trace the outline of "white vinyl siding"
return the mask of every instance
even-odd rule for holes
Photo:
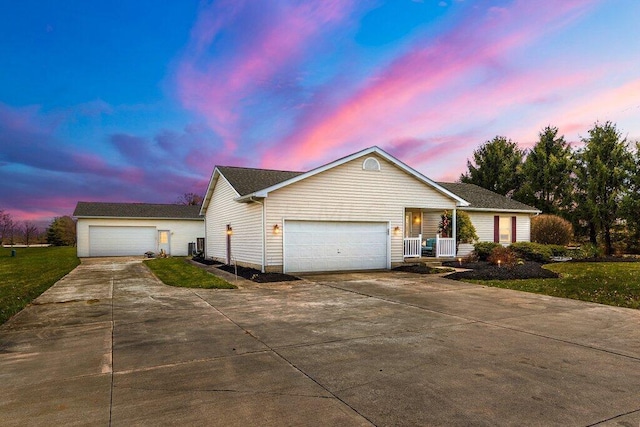
[[[381,166],[380,171],[363,170],[362,165],[363,159],[359,158],[270,193],[266,200],[266,227],[269,231],[276,223],[281,227],[284,220],[388,222],[391,230],[397,227],[404,230],[405,208],[429,208],[452,210],[455,206],[455,201],[442,194],[391,164],[381,157],[375,156]],[[268,266],[283,266],[283,249],[282,234],[276,235],[268,231],[266,262]],[[391,263],[403,263],[403,233],[391,233]]]
[[[247,264],[259,268],[262,263],[262,206],[258,203],[239,203],[234,200],[238,195],[224,177],[220,176],[215,186],[210,203],[207,209],[205,217],[206,229],[206,257],[225,262],[227,254],[227,235],[226,228],[228,224],[232,226],[231,245],[232,261]]]
[[[155,229],[154,234],[154,247],[152,251],[157,251],[157,230],[167,230],[171,233],[170,237],[171,247],[171,254],[175,256],[188,256],[188,243],[195,242],[197,238],[204,237],[204,222],[200,220],[160,219],[137,219],[115,218],[79,218],[77,222],[77,252],[79,257],[86,257],[90,256],[90,244],[89,227],[93,226],[104,227],[151,227]]]
[[[521,242],[526,242],[530,241],[530,214],[511,214],[507,212],[489,212],[467,211],[478,236],[481,242],[494,242],[494,216],[498,216],[508,218],[509,222],[509,235],[511,231],[511,218],[516,215],[516,241]],[[460,244],[458,254],[460,256],[468,255],[473,249],[473,244]],[[511,243],[510,239],[507,244]]]

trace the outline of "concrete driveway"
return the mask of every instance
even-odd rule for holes
[[[94,259],[87,260],[0,329],[0,425],[219,425],[232,426],[333,425],[337,426],[366,425],[609,425],[638,426],[640,422],[640,311],[631,310],[460,283],[441,278],[390,272],[308,276],[305,281],[272,285],[245,284],[240,290],[198,290],[167,287],[157,281],[138,259]]]

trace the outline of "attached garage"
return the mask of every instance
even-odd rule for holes
[[[148,251],[155,252],[157,247],[156,238],[157,232],[155,227],[130,227],[108,226],[89,226],[89,256],[93,257],[100,256],[121,256],[142,255]]]
[[[288,273],[384,269],[390,268],[389,243],[389,224],[385,222],[358,222],[304,221],[286,220],[284,224],[284,271]]]

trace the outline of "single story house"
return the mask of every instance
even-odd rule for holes
[[[475,186],[435,182],[378,147],[371,147],[306,172],[299,172],[218,166],[213,171],[200,212],[205,219],[205,256],[226,263],[235,263],[261,270],[290,273],[346,270],[389,269],[412,257],[419,257],[428,238],[436,239],[434,255],[438,257],[456,257],[455,237],[438,237],[437,230],[441,214],[448,210],[455,217],[460,209],[468,212],[481,240],[504,242],[530,240],[530,218],[540,212],[535,209]],[[471,245],[461,246],[460,254],[470,251]],[[451,236],[457,235],[454,225]]]
[[[189,256],[189,244],[193,243],[203,251],[204,245],[204,220],[199,214],[200,206],[165,204],[82,202],[77,203],[73,216],[77,219],[77,252],[79,257],[142,255],[149,251],[156,253],[164,252],[176,256]]]

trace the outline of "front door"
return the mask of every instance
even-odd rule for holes
[[[168,255],[170,254],[170,231],[168,230],[158,230],[158,251],[159,253],[163,252]]]

